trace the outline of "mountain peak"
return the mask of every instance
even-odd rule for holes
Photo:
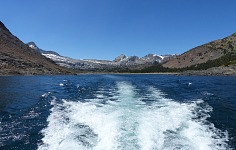
[[[31,48],[41,53],[42,54],[51,54],[55,55],[60,56],[57,52],[53,51],[51,51],[43,50],[36,45],[35,42],[31,41],[32,42],[28,42],[27,45]]]
[[[39,49],[35,43],[31,41],[32,42],[27,43],[28,46],[33,49]]]
[[[28,42],[27,45],[35,45],[36,46],[35,42],[31,41],[32,42]]]
[[[114,61],[117,62],[121,61],[126,58],[127,58],[127,56],[123,54],[122,54],[116,58],[115,59]]]

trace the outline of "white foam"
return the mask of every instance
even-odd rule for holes
[[[164,97],[166,95],[159,90],[152,87],[149,88],[147,94],[140,97],[138,89],[129,83],[125,82],[117,82],[117,91],[114,89],[108,91],[104,90],[98,90],[97,98],[88,100],[86,103],[63,100],[61,104],[53,100],[51,104],[53,105],[50,116],[47,118],[48,126],[42,132],[44,136],[43,143],[37,148],[41,150],[47,149],[54,150],[71,149],[69,150],[80,149],[106,150],[127,149],[132,150],[140,149],[145,150],[158,149],[162,150],[185,149],[201,150],[216,149],[222,150],[227,149],[227,134],[215,128],[214,125],[206,121],[212,108],[208,105],[204,108],[200,107],[200,104],[204,103],[201,99],[194,102],[184,103],[180,103]],[[144,100],[148,98],[155,101],[148,106]],[[101,100],[108,102],[105,104],[101,104]],[[111,96],[104,96],[107,91]]]
[[[42,97],[47,97],[51,94],[53,93],[50,92],[49,92],[42,94],[41,98]]]
[[[176,102],[172,100],[161,97],[161,95],[163,94],[151,87],[152,95],[158,99],[157,103],[148,108],[143,108],[143,113],[140,120],[139,132],[140,144],[143,150],[154,149],[172,150],[176,148],[183,149],[211,150],[212,149],[227,149],[226,141],[228,141],[227,132],[224,133],[214,127],[214,125],[207,122],[206,118],[210,116],[206,114],[213,109],[209,106],[205,108],[200,108],[199,104],[203,103],[202,99],[188,104]],[[194,109],[197,109],[202,113],[198,114]],[[223,133],[225,136],[220,137]],[[199,117],[201,119],[195,119]]]
[[[98,107],[95,104],[89,103],[72,102],[64,100],[62,105],[57,104],[52,108],[51,113],[48,119],[48,127],[43,130],[42,132],[44,135],[43,141],[43,145],[39,146],[39,149],[44,149],[57,150],[70,148],[71,150],[78,149],[90,149],[92,146],[94,150],[95,149],[107,150],[116,148],[115,139],[118,135],[117,126],[116,115],[120,115],[115,112],[109,112],[110,108],[106,108]]]
[[[201,93],[204,95],[209,96],[215,95],[206,91],[205,91]]]

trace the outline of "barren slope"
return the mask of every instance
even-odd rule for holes
[[[23,75],[42,74],[63,74],[70,73],[70,71],[55,64],[54,62],[47,58],[43,56],[38,52],[28,47],[28,45],[25,45],[23,42],[13,35],[11,33],[0,20],[0,75],[12,75],[19,74]]]
[[[235,54],[236,52],[236,33],[233,34],[223,39],[217,40],[214,41],[197,47],[190,50],[180,55],[164,64],[163,63],[163,67],[172,68],[183,68],[199,64],[204,63],[210,60],[214,60],[226,55],[231,54]]]

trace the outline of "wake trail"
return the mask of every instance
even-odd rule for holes
[[[51,113],[47,119],[48,126],[42,130],[43,137],[42,142],[37,149],[44,150],[48,149],[53,150],[72,149],[115,150],[134,150],[138,149],[147,150],[158,149],[156,150],[190,149],[194,150],[196,149],[200,150],[217,149],[222,150],[227,149],[227,132],[223,132],[216,128],[206,120],[209,116],[209,112],[213,109],[207,105],[203,108],[199,105],[205,103],[201,100],[185,103],[180,103],[170,99],[165,98],[165,94],[161,91],[153,87],[147,87],[147,89],[139,89],[128,82],[121,81],[116,83],[116,86],[109,89],[99,89],[95,95],[96,98],[84,100],[84,102],[77,102],[64,99],[60,104],[56,99],[52,101]],[[145,94],[141,95],[139,90],[144,90]]]

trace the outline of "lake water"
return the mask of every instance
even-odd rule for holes
[[[41,150],[125,150],[215,150],[236,149],[236,77],[211,77],[159,75],[80,75],[78,76],[36,76],[0,77],[0,149],[5,150],[18,149],[22,150],[26,149],[32,150],[36,149]]]

